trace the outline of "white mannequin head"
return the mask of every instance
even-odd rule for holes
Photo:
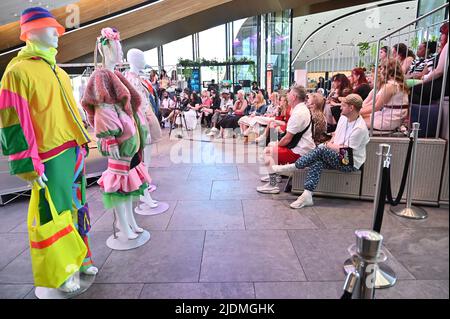
[[[56,28],[54,27],[47,27],[43,28],[31,30],[27,33],[27,40],[35,44],[44,49],[53,48],[57,48],[58,46],[58,40],[59,36]]]
[[[131,71],[136,73],[144,69],[146,64],[145,59],[144,52],[138,49],[135,48],[131,49],[127,52],[127,60],[130,64],[130,67]]]

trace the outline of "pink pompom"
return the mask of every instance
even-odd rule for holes
[[[117,29],[108,27],[102,29],[101,32],[102,37],[103,37],[109,40],[119,40],[120,42],[120,34]]]

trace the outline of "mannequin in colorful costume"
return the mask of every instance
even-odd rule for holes
[[[45,224],[51,220],[51,213],[45,197],[44,187],[48,187],[58,212],[72,210],[73,221],[88,249],[88,253],[80,269],[83,274],[94,275],[99,271],[93,266],[89,244],[89,234],[90,224],[85,192],[86,185],[84,163],[87,152],[88,134],[84,128],[72,91],[71,84],[68,75],[56,65],[55,57],[57,53],[58,37],[64,33],[64,29],[46,9],[35,7],[23,11],[20,22],[21,30],[20,40],[26,41],[26,45],[8,65],[2,79],[0,93],[0,143],[3,154],[9,156],[10,173],[32,183],[37,183],[41,186],[39,204],[40,223]],[[81,287],[74,281],[72,275],[59,289],[65,292],[74,292]]]
[[[108,157],[108,168],[102,175],[98,182],[103,192],[103,201],[106,209],[114,207],[117,214],[121,232],[130,240],[136,239],[143,229],[138,226],[133,215],[132,204],[133,199],[138,199],[144,192],[151,180],[147,170],[142,160],[142,151],[147,139],[148,130],[145,117],[141,109],[141,99],[138,93],[125,77],[119,72],[114,70],[116,64],[121,62],[123,55],[118,31],[110,28],[103,28],[100,36],[97,40],[97,47],[103,57],[103,67],[95,70],[91,76],[82,99],[82,105],[88,114],[88,121],[94,126],[95,134],[98,139],[98,145],[102,154]]]
[[[144,150],[144,162],[147,168],[149,167],[151,159],[151,145],[157,142],[161,139],[162,133],[158,120],[150,103],[150,97],[152,93],[150,92],[148,84],[139,76],[143,71],[145,67],[145,57],[143,52],[138,49],[130,49],[127,53],[127,60],[130,65],[130,70],[125,73],[125,76],[140,95],[142,103],[142,110],[145,115],[149,128],[149,135]],[[158,207],[157,202],[152,199],[148,189],[146,189],[140,199],[150,207],[153,208]]]

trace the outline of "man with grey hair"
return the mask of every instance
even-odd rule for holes
[[[287,95],[289,105],[293,106],[290,117],[287,124],[286,133],[279,141],[270,143],[264,151],[264,161],[270,175],[261,178],[261,181],[268,183],[264,185],[257,187],[257,191],[261,193],[276,194],[280,192],[277,182],[281,182],[281,176],[279,176],[272,170],[272,166],[278,164],[288,164],[293,163],[299,158],[315,148],[315,144],[312,137],[312,129],[313,125],[310,111],[305,103],[307,92],[303,86],[293,86]]]

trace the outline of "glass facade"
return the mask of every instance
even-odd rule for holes
[[[233,87],[245,81],[250,82],[257,81],[260,87],[272,90],[285,89],[289,87],[289,83],[291,47],[291,26],[292,22],[291,9],[279,12],[245,18],[228,23],[182,38],[146,52],[147,63],[154,68],[163,68],[170,74],[171,70],[175,70],[179,59],[202,60],[214,60],[221,62],[245,59],[254,61],[254,64],[239,64],[228,66],[201,66],[200,71],[201,82],[213,79],[219,84],[232,83]],[[191,73],[183,72],[186,77]]]
[[[232,42],[233,50],[233,57],[238,60],[244,58],[250,59],[258,63],[258,17],[251,17],[249,18],[233,22],[233,44]],[[253,65],[237,65],[233,67],[234,78],[234,82],[237,83],[241,80],[257,81],[257,64]]]
[[[266,69],[273,69],[272,90],[277,90],[289,87],[289,75],[290,59],[291,41],[290,32],[291,28],[290,21],[290,10],[286,10],[281,12],[267,14],[266,21],[266,42],[267,40],[266,49]]]

